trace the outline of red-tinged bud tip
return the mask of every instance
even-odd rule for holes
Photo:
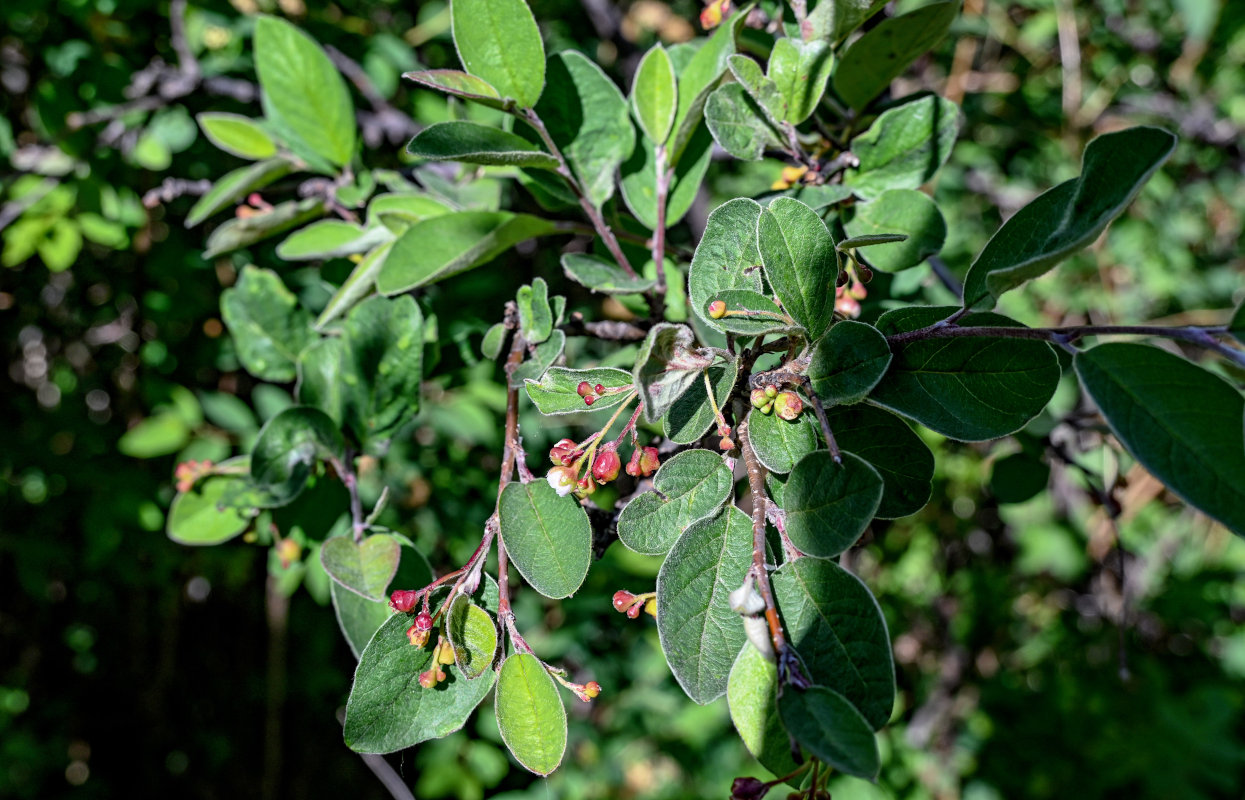
[[[611,448],[598,454],[593,463],[592,474],[598,483],[604,484],[617,478],[622,465],[621,460],[616,451]]]
[[[651,446],[643,448],[639,461],[640,470],[642,475],[648,477],[659,468],[660,464],[659,454],[656,448]]]
[[[425,632],[430,631],[433,626],[433,621],[431,616],[426,612],[421,612],[414,618],[414,626],[417,630]]]
[[[407,637],[411,645],[417,647],[422,647],[426,644],[429,637],[429,630],[420,630],[418,621],[407,629]]]
[[[802,413],[803,407],[803,402],[797,394],[787,391],[779,394],[774,401],[774,411],[780,418],[790,421],[795,420]]]
[[[764,391],[766,397],[772,399],[776,397],[778,393],[777,386],[770,384],[765,387]]]
[[[710,303],[708,307],[708,313],[711,319],[721,319],[726,315],[727,309],[726,302],[719,300]]]
[[[764,389],[753,389],[750,394],[750,401],[753,406],[758,409],[764,406],[770,399]]]
[[[592,387],[587,381],[583,381],[578,384],[577,391],[580,397],[585,397],[593,392]]]
[[[418,680],[420,686],[426,689],[434,688],[437,684],[436,674],[431,668],[430,670],[420,673]]]
[[[597,395],[603,395],[605,392],[605,387],[599,383],[595,385],[594,390]]]
[[[643,610],[643,605],[636,603],[626,610],[626,616],[631,619],[637,619]]]
[[[719,447],[723,452],[727,452],[735,448],[735,442],[729,437],[722,437],[719,443]]]
[[[573,491],[576,496],[582,499],[592,494],[596,491],[597,485],[589,474],[585,474],[581,479],[576,482]]]
[[[600,695],[601,689],[600,685],[595,681],[591,681],[583,686],[583,693],[589,698],[594,698]]]
[[[614,608],[620,612],[624,612],[633,605],[635,599],[635,595],[627,590],[619,590],[613,596],[612,603]]]
[[[404,613],[410,612],[414,608],[419,596],[419,592],[412,590],[396,590],[391,595],[390,602],[390,606],[396,611]]]
[[[595,401],[595,397],[590,395],[585,397],[584,396],[584,401],[587,406],[592,406]]]
[[[564,438],[554,445],[550,450],[549,455],[551,462],[555,465],[566,465],[573,458],[576,448],[576,444],[572,439]]]

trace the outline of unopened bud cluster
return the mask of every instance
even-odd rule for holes
[[[767,415],[774,413],[781,418],[788,421],[792,421],[798,418],[802,412],[804,404],[802,400],[796,393],[789,391],[779,392],[775,385],[769,385],[762,389],[756,389],[751,392],[750,399],[752,405],[762,413]]]
[[[185,493],[190,491],[198,480],[211,474],[214,464],[209,460],[200,461],[190,460],[177,465],[174,475],[178,492]]]
[[[586,452],[570,439],[563,439],[550,450],[550,459],[554,465],[546,477],[549,484],[561,497],[572,492],[580,499],[592,494],[598,485],[603,485],[616,479],[623,467],[616,443],[607,443],[594,453]],[[645,451],[652,451],[645,462],[651,467],[648,472],[632,472],[632,464],[628,463],[627,472],[633,475],[648,474],[659,465],[656,448],[637,448],[631,461],[637,464],[646,458]]]
[[[632,619],[638,618],[641,612],[645,612],[656,618],[657,608],[655,593],[648,593],[637,595],[625,590],[619,590],[614,595],[612,601],[613,607],[618,611],[625,614]]]
[[[599,397],[631,391],[631,387],[627,386],[608,388],[602,384],[598,383],[594,385],[586,381],[581,381],[577,387],[577,393],[584,401],[585,405],[592,406]]]
[[[455,663],[455,656],[452,645],[445,638],[440,638],[433,651],[432,663],[427,671],[420,673],[418,680],[420,686],[426,689],[433,688],[448,677],[442,667]]]

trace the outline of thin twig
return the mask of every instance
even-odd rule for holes
[[[398,774],[382,755],[370,753],[359,753],[365,764],[379,780],[394,800],[415,800],[414,795]]]
[[[742,453],[747,471],[752,500],[753,542],[753,558],[750,573],[756,584],[765,605],[765,614],[775,652],[781,666],[787,657],[787,645],[784,632],[777,611],[765,561],[766,537],[766,514],[768,498],[765,487],[765,473],[751,445],[748,422],[746,417],[738,426],[737,433],[739,447]]]

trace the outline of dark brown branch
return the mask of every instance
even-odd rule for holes
[[[633,323],[620,321],[608,321],[586,322],[580,313],[576,312],[571,315],[570,320],[562,325],[561,329],[568,335],[590,336],[596,338],[609,341],[642,341],[647,335],[647,328]]]

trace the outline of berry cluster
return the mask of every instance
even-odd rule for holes
[[[597,485],[603,485],[616,479],[622,467],[621,459],[617,452],[618,442],[610,442],[597,446],[598,434],[594,434],[589,443],[577,443],[569,439],[560,440],[550,451],[549,456],[554,465],[546,476],[549,484],[561,496],[572,492],[581,499],[595,492]],[[636,477],[651,475],[661,464],[657,448],[637,446],[625,468],[627,474]]]
[[[798,418],[802,412],[804,405],[803,401],[796,393],[789,391],[779,392],[776,386],[771,384],[762,389],[756,389],[751,392],[750,399],[753,406],[766,415],[774,413],[782,419],[792,421]]]
[[[581,381],[577,387],[577,394],[584,399],[585,406],[592,406],[598,397],[632,391],[632,387],[628,386],[608,388],[599,383],[594,385],[590,384],[586,381]]]

